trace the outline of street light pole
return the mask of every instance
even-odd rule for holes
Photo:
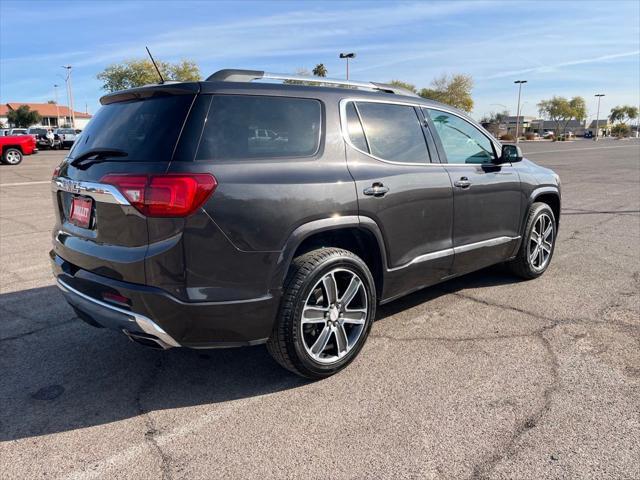
[[[519,85],[518,94],[517,114],[516,117],[516,137],[515,142],[519,144],[519,126],[520,108],[521,92],[522,84],[528,82],[525,80],[516,80],[518,81],[514,81],[514,83]]]
[[[339,54],[339,58],[344,59],[346,59],[346,79],[349,80],[349,59],[355,58],[356,54],[352,52],[350,53],[341,53]]]
[[[59,110],[58,97],[58,89],[59,85],[54,83],[53,88],[54,86],[54,91],[56,110],[56,115],[57,113],[56,122],[56,127],[59,128],[60,126]]]
[[[69,102],[70,115],[72,128],[76,129],[75,128],[75,116],[74,111],[72,91],[71,83],[71,79],[72,65],[61,66],[67,70],[67,76],[66,78],[68,94]]]
[[[599,114],[601,97],[605,96],[605,94],[597,94],[594,96],[598,98],[598,102],[596,120],[596,134],[594,140],[594,141],[598,141],[599,133]]]

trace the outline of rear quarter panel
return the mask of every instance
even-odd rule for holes
[[[212,300],[217,297],[248,298],[268,292],[279,256],[292,232],[303,224],[320,219],[353,215],[358,213],[355,186],[346,166],[344,143],[339,130],[338,100],[317,98],[323,103],[322,133],[319,151],[311,157],[224,162],[202,160],[194,161],[173,161],[170,166],[171,172],[206,172],[214,175],[218,183],[217,189],[202,210],[211,220],[196,226],[196,217],[189,222],[193,228],[184,229],[185,250],[189,288],[193,291],[197,289],[205,297]]]

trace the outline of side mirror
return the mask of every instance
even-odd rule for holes
[[[498,163],[511,163],[518,162],[522,161],[523,157],[522,152],[519,146],[510,144],[506,144],[502,146],[501,156]]]

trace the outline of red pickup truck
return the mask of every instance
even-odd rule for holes
[[[35,138],[30,135],[17,135],[13,136],[0,136],[1,161],[5,164],[12,165],[18,165],[22,160],[24,155],[30,155],[38,152]]]

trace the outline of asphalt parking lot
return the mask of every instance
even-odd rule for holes
[[[0,166],[0,478],[390,478],[640,478],[640,141],[579,141],[567,143],[523,143],[523,150],[533,160],[556,170],[563,182],[563,212],[558,243],[550,269],[541,279],[522,283],[499,268],[491,268],[411,295],[381,308],[367,345],[358,359],[343,373],[321,382],[306,382],[277,367],[263,347],[209,351],[172,350],[165,352],[143,349],[119,333],[91,328],[77,319],[54,287],[47,258],[53,217],[48,179],[63,153],[47,151],[25,159],[18,167]]]

